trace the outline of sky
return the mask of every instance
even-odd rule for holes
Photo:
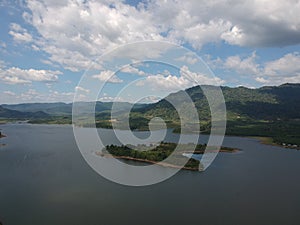
[[[249,88],[300,82],[300,0],[212,0],[208,1],[196,0],[181,1],[177,0],[129,0],[125,1],[103,0],[0,0],[0,103],[51,102],[73,102],[75,92],[79,100],[86,101],[93,99],[104,101],[138,101],[149,102],[156,101],[170,93],[199,84],[207,84],[229,86],[245,86]],[[87,75],[89,81],[83,85],[79,82]],[[166,57],[172,65],[164,64]]]

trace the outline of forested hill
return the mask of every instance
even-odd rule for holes
[[[290,143],[300,145],[300,84],[284,84],[279,86],[265,87],[255,89],[251,89],[244,87],[238,87],[234,88],[228,87],[221,87],[226,104],[227,114],[227,126],[226,135],[251,136],[261,136],[272,137],[274,142],[281,144],[284,143]],[[161,117],[167,121],[168,125],[175,127],[178,131],[179,117],[174,107],[166,100],[173,99],[180,101],[185,92],[180,91],[170,95],[164,99],[156,103],[147,106],[137,111],[136,114],[149,120],[154,117]],[[201,88],[198,86],[185,90],[193,101],[198,110],[202,132],[210,132],[210,111],[207,100]],[[184,114],[188,114],[189,108],[185,108],[184,101],[179,108]],[[211,86],[203,86],[204,88],[212,90],[217,87]]]
[[[40,111],[32,112],[23,112],[15,110],[11,110],[0,106],[0,118],[10,119],[14,119],[19,120],[28,119],[47,118],[50,116],[44,112]]]
[[[264,87],[256,89],[251,89],[244,87],[237,87],[233,88],[229,87],[221,87],[225,99],[228,119],[243,118],[248,118],[256,120],[298,119],[300,118],[300,84],[284,84],[280,86]],[[71,115],[72,111],[72,104],[60,103],[26,103],[22,104],[9,105],[7,104],[1,106],[1,117],[6,117],[11,116],[15,117],[27,115],[30,116],[35,115],[30,113],[42,114],[38,117],[46,117],[47,115],[58,116]],[[133,111],[138,113],[142,116],[148,117],[159,116],[173,120],[178,119],[177,113],[167,100],[169,99],[176,99],[177,101],[183,98],[183,91],[179,91],[179,92],[171,94],[164,99],[156,103],[147,105],[145,104],[134,105]],[[210,113],[207,100],[203,93],[202,89],[198,86],[186,90],[185,92],[190,96],[198,109],[201,119],[205,120],[210,118]],[[96,107],[96,113],[105,112],[109,113],[113,102],[97,102]],[[127,103],[118,103],[119,110],[131,108],[133,104]],[[94,103],[86,102],[81,102],[83,110],[87,107],[86,106]],[[216,86],[203,86],[204,88],[213,90]],[[184,105],[184,99],[181,104]]]
[[[290,119],[300,119],[300,84],[285,84],[280,86],[264,87],[256,89],[251,89],[244,87],[238,87],[234,88],[228,87],[221,87],[225,99],[228,119],[241,118],[247,118],[257,120],[267,120]],[[174,109],[166,99],[178,99],[182,98],[183,92],[181,91],[176,93],[170,94],[167,98],[162,100],[157,103],[149,105],[141,110],[139,111],[149,116],[164,116],[170,119],[174,119],[178,118]],[[200,119],[208,119],[210,116],[207,100],[201,88],[198,86],[186,90],[186,91],[195,104],[199,111]],[[205,88],[214,89],[214,86],[204,86]]]
[[[230,135],[249,136],[268,136],[273,138],[276,143],[292,143],[300,146],[300,84],[284,84],[279,86],[264,87],[256,89],[252,89],[244,87],[221,87],[225,100],[227,112],[227,126],[226,133]],[[187,93],[195,104],[199,114],[201,131],[208,133],[210,130],[210,111],[207,100],[200,86],[196,86],[183,91],[171,94],[157,103],[149,104],[139,104],[133,105],[129,103],[122,103],[118,104],[121,117],[124,110],[133,106],[130,117],[130,125],[131,129],[148,129],[148,123],[154,117],[160,117],[165,120],[168,126],[173,128],[179,132],[180,128],[180,122],[178,114],[173,106],[167,101],[173,99],[178,103],[180,111],[185,115],[189,115],[190,111],[183,96]],[[31,103],[29,104],[5,105],[0,106],[0,119],[29,119],[33,123],[71,123],[72,104],[60,103]],[[112,106],[112,102],[96,102],[96,127],[111,128],[111,116],[110,111]],[[87,102],[82,102],[82,109],[84,114],[86,106],[95,103]],[[207,90],[213,90],[218,87],[212,86],[201,86]],[[115,118],[118,123],[122,125],[122,119]]]

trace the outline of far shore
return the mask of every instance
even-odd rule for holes
[[[235,135],[234,135],[224,135],[230,137],[230,136],[235,137],[241,137],[258,139],[259,140],[261,144],[275,146],[284,148],[289,149],[300,150],[300,146],[295,147],[292,145],[286,144],[288,145],[277,144],[279,143],[274,142],[272,137],[256,136]],[[44,123],[38,123],[41,125],[70,125],[70,124],[52,123],[54,124]],[[6,120],[0,120],[0,125],[8,124],[9,123],[13,122],[13,120],[8,121]],[[240,150],[235,151],[231,151],[223,150],[221,148],[220,152],[236,152]],[[5,137],[7,136],[3,135],[0,138]],[[112,129],[110,128],[101,128],[104,129]],[[144,131],[142,130],[135,130],[138,131]],[[204,134],[208,135],[209,134],[203,133]],[[199,154],[202,154],[200,151]],[[26,123],[28,122],[27,120]],[[29,123],[31,124],[30,121]],[[34,122],[33,124],[35,124]]]
[[[300,146],[295,147],[292,145],[287,144],[285,145],[279,144],[274,142],[272,137],[265,137],[253,136],[249,136],[249,138],[253,138],[259,140],[261,144],[269,145],[285,148],[289,149],[293,149],[300,150]]]

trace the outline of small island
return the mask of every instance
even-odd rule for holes
[[[186,162],[186,158],[185,154],[193,154],[195,155],[200,154],[204,154],[205,150],[207,146],[198,144],[194,151],[190,150],[181,150],[173,157],[172,162],[167,162],[163,160],[167,159],[171,154],[178,145],[175,143],[171,143],[161,142],[160,144],[155,146],[151,145],[150,146],[144,145],[139,145],[135,146],[131,145],[124,145],[120,146],[114,145],[109,145],[104,148],[101,152],[96,152],[97,156],[108,157],[113,157],[118,159],[129,160],[148,163],[161,165],[162,166],[174,168],[181,168],[182,162]],[[190,158],[182,169],[196,171],[201,171],[202,166],[199,161],[193,158]],[[234,153],[240,150],[231,148],[226,147],[221,147],[220,152]],[[180,144],[180,149],[191,149],[192,144]],[[211,152],[218,151],[216,148],[208,150]]]

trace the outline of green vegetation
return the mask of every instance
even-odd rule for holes
[[[232,88],[228,87],[221,87],[226,102],[227,118],[226,135],[271,137],[274,143],[300,146],[300,84],[285,84],[277,87],[264,87],[256,89],[251,89],[243,87]],[[112,103],[96,102],[95,108],[96,112],[95,118],[97,127],[102,128],[112,128],[112,121],[119,129],[126,129],[125,117],[125,111],[133,107],[129,117],[130,130],[149,130],[149,121],[156,117],[162,118],[169,128],[173,128],[175,132],[181,132],[180,121],[179,114],[168,101],[174,101],[178,102],[178,110],[185,116],[187,121],[196,121],[191,118],[188,104],[184,99],[184,91],[171,94],[157,103],[147,105],[143,104],[118,103],[117,108],[118,113],[111,117]],[[0,118],[3,121],[20,120],[27,120],[31,123],[62,124],[71,124],[72,120],[71,114],[72,110],[72,104],[60,103],[35,103],[30,104],[4,105],[0,106]],[[190,97],[197,109],[200,122],[201,132],[208,134],[210,133],[211,126],[210,122],[211,116],[209,105],[202,89],[208,90],[213,94],[216,87],[203,85],[190,88],[185,91]],[[82,109],[82,119],[76,122],[77,126],[89,127],[93,125],[92,115],[88,115],[87,109],[91,107],[95,103],[87,102],[83,102],[79,104]],[[191,129],[187,132],[194,132],[192,122]],[[215,102],[215,108],[219,104]]]
[[[177,145],[174,143],[161,143],[160,145],[155,147],[151,150],[146,150],[150,148],[144,145],[136,146],[121,146],[111,145],[106,147],[107,151],[114,156],[125,159],[129,159],[133,160],[135,159],[139,159],[139,161],[150,162],[155,163],[160,162],[164,160],[173,152]],[[199,166],[199,161],[198,161],[194,159],[189,159],[184,168],[185,169],[187,169],[198,170]],[[185,160],[186,160],[186,156],[185,158],[181,153],[175,156],[175,162],[173,158],[173,162],[175,164],[167,164],[175,166],[180,165],[180,161]],[[203,146],[199,146],[199,148],[203,149]],[[138,150],[132,150],[134,149],[140,149]]]
[[[31,118],[47,118],[49,115],[44,112],[40,111],[34,112],[24,112],[8,109],[1,106],[0,107],[0,119],[3,120],[25,120]]]
[[[281,145],[284,143],[287,144],[291,144],[300,146],[300,120],[293,119],[295,120],[288,120],[266,121],[262,120],[258,121],[248,120],[242,120],[228,121],[226,133],[228,135],[250,136],[269,137],[274,141],[272,142]]]
[[[151,146],[141,145],[136,146],[130,145],[121,145],[123,146],[109,145],[98,154],[105,156],[105,152],[108,151],[109,153],[117,158],[123,159],[134,160],[151,163],[161,162],[171,155],[172,153],[178,145],[175,143],[171,143],[161,142],[158,146],[149,145]],[[206,145],[198,145],[194,146],[193,144],[180,144],[179,147],[180,147],[178,151],[172,159],[168,162],[164,162],[162,165],[174,167],[181,165],[182,161],[186,160],[186,156],[183,156],[184,153],[203,154],[206,148]],[[199,161],[194,159],[190,158],[185,165],[183,169],[198,170],[199,166]],[[234,152],[238,150],[226,147],[222,147],[220,151],[227,152]],[[195,146],[195,152],[193,150]]]
[[[255,136],[268,137],[272,138],[275,143],[279,144],[283,143],[300,146],[300,84],[285,84],[277,87],[264,87],[257,89],[251,89],[243,87],[233,88],[225,87],[221,87],[226,102],[227,118],[227,127],[226,134],[240,136]],[[136,110],[149,120],[154,117],[160,117],[168,121],[168,126],[175,128],[174,132],[181,132],[179,116],[175,109],[166,99],[182,99],[182,92],[178,92],[168,96],[164,99],[143,109]],[[211,126],[210,122],[211,118],[209,106],[206,98],[203,93],[202,88],[198,86],[185,90],[194,102],[199,114],[201,132],[208,134],[210,133]],[[210,86],[202,86],[207,89],[212,90],[216,87]],[[186,114],[183,103],[179,108]]]
[[[72,118],[69,116],[51,116],[53,117],[41,118],[37,118],[28,120],[28,123],[35,124],[72,124]]]

